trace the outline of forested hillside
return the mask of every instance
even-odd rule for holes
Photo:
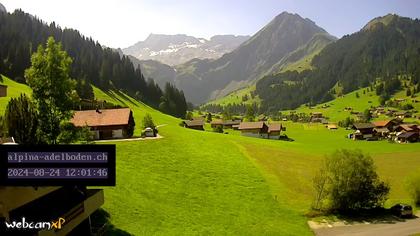
[[[284,12],[277,16],[268,24],[236,49],[216,60],[211,60],[207,59],[203,60],[195,59],[176,67],[177,73],[176,83],[177,87],[183,89],[188,99],[195,104],[199,104],[213,99],[222,97],[238,89],[256,81],[271,70],[273,66],[280,69],[283,64],[278,62],[290,63],[304,56],[305,52],[300,55],[295,54],[296,58],[290,58],[291,54],[298,49],[304,46],[313,39],[315,35],[322,34],[328,34],[325,30],[316,25],[313,21],[295,14]],[[323,37],[325,39],[333,41],[333,37]],[[318,40],[314,40],[320,42],[325,42]]]
[[[326,46],[312,61],[313,69],[300,72],[287,72],[263,78],[256,84],[256,92],[262,100],[262,109],[266,111],[274,110],[291,109],[295,108],[302,104],[307,103],[313,104],[328,101],[342,94],[337,94],[333,87],[340,87],[343,94],[350,92],[362,87],[371,86],[378,89],[378,93],[385,101],[394,92],[399,89],[400,78],[408,79],[411,86],[418,88],[420,77],[420,21],[393,15],[388,15],[373,20],[359,32],[344,37],[337,41]]]
[[[62,43],[62,47],[69,55],[73,61],[71,68],[71,77],[77,80],[77,91],[80,97],[91,99],[93,98],[92,84],[104,90],[113,89],[121,90],[150,105],[157,108],[169,108],[163,112],[177,111],[173,115],[181,116],[185,115],[186,103],[183,93],[173,86],[166,86],[164,91],[152,80],[146,80],[142,74],[140,67],[134,67],[130,59],[126,56],[120,56],[119,53],[96,42],[91,38],[87,38],[80,34],[77,30],[62,28],[53,23],[49,25],[33,16],[18,10],[13,13],[8,13],[4,12],[0,13],[0,64],[0,73],[20,82],[25,82],[24,75],[24,70],[30,66],[30,57],[40,44],[44,44],[49,36],[53,36],[57,41]]]

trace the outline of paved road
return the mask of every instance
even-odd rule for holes
[[[420,233],[420,217],[415,219],[409,219],[405,221],[393,223],[366,224],[362,224],[349,226],[341,226],[329,228],[322,228],[313,230],[317,236],[370,236],[406,236]]]

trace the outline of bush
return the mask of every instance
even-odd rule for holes
[[[156,127],[153,121],[153,119],[151,115],[147,113],[146,113],[144,118],[143,119],[143,129],[150,127],[150,128],[155,129]]]
[[[314,188],[316,193],[313,204],[313,209],[322,209],[342,212],[357,211],[375,208],[382,207],[386,199],[390,189],[388,185],[379,179],[373,160],[370,156],[364,154],[358,150],[353,151],[349,150],[338,150],[333,155],[326,157],[325,162],[313,180]]]
[[[185,119],[188,120],[192,120],[193,118],[193,113],[190,111],[189,110],[186,114]]]
[[[219,133],[223,133],[223,127],[219,125],[218,125],[214,127],[213,130],[215,132]]]
[[[76,141],[80,138],[80,134],[78,129],[75,127],[73,123],[69,122],[64,122],[60,124],[60,133],[58,137],[57,136],[58,143],[63,144],[68,144],[72,143]]]
[[[39,115],[34,104],[29,97],[22,93],[19,98],[12,98],[7,105],[3,122],[5,126],[6,132],[10,137],[14,137],[15,141],[20,144],[37,144],[41,142],[38,135],[39,121],[38,122]]]
[[[412,197],[416,205],[420,206],[420,168],[419,170],[411,175],[407,178],[407,187],[408,191]]]
[[[78,132],[79,136],[79,140],[84,144],[88,144],[93,143],[93,135],[88,126],[83,126]]]

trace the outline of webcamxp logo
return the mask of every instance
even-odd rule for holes
[[[54,221],[48,222],[32,222],[26,221],[25,217],[23,217],[21,221],[19,221],[5,222],[6,226],[6,229],[16,229],[29,230],[33,229],[40,230],[46,229],[49,230],[53,230],[51,229],[57,230],[61,229],[65,222],[65,218],[60,218]]]

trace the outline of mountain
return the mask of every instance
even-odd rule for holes
[[[358,32],[348,35],[328,45],[317,55],[313,59],[311,63],[312,70],[307,70],[300,72],[286,72],[267,76],[258,81],[256,85],[256,93],[262,101],[262,109],[266,111],[275,111],[295,108],[302,104],[315,104],[328,101],[339,96],[363,87],[369,87],[372,91],[374,88],[384,103],[391,95],[405,84],[418,88],[420,79],[420,20],[391,15],[375,18]],[[342,92],[336,91],[338,86]]]
[[[174,35],[150,34],[145,41],[141,41],[130,47],[122,49],[125,54],[133,56],[140,60],[155,60],[171,66],[181,64],[195,58],[210,58],[214,59],[220,57],[224,54],[232,51],[249,38],[249,36],[219,35],[214,36],[208,40],[201,38],[197,38],[183,34]]]
[[[304,46],[314,38],[314,36],[319,34],[328,35],[326,31],[318,26],[311,20],[305,19],[298,15],[284,12],[275,18],[267,25],[248,40],[231,52],[224,55],[221,58],[213,60],[207,59],[195,59],[181,65],[176,66],[177,74],[176,83],[177,87],[183,89],[188,100],[197,104],[225,95],[232,91],[256,81],[272,69],[275,64],[278,69],[285,63],[290,62],[292,57],[291,53]],[[300,58],[304,55],[300,54],[295,57]],[[276,64],[284,60],[284,63]],[[330,35],[327,38],[333,39]]]
[[[7,11],[5,7],[3,7],[5,6],[0,3],[0,12],[8,13],[7,12]]]
[[[151,79],[146,80],[139,67],[134,67],[131,59],[121,53],[121,50],[117,50],[106,47],[93,40],[82,35],[76,30],[58,27],[53,23],[47,25],[42,21],[20,10],[16,10],[14,13],[0,14],[0,73],[16,81],[25,82],[24,75],[25,69],[31,66],[31,54],[40,45],[44,45],[49,37],[53,37],[56,41],[61,43],[63,48],[72,59],[70,75],[77,83],[76,89],[79,96],[86,99],[93,99],[93,90],[92,85],[106,91],[110,90],[121,91],[139,100],[168,114],[183,118],[187,108],[183,92],[171,86],[160,87]]]
[[[154,60],[140,60],[136,58],[133,56],[129,55],[128,57],[130,58],[133,64],[136,68],[140,66],[142,72],[145,77],[149,79],[153,79],[159,86],[163,88],[166,84],[167,83],[175,84],[176,72],[174,68],[170,66]]]

